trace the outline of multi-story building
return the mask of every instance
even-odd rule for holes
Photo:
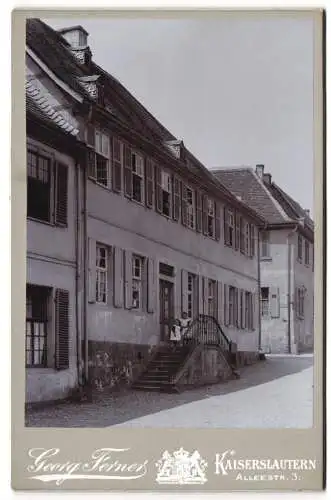
[[[308,210],[305,210],[276,184],[269,173],[264,173],[264,165],[257,165],[255,171],[251,168],[214,169],[215,176],[237,196],[262,215],[268,222],[267,227],[260,233],[261,298],[262,336],[261,347],[268,352],[293,353],[301,352],[313,349],[314,319],[314,225]]]
[[[34,110],[26,109],[30,125],[27,130],[28,195],[27,360],[27,400],[55,399],[66,395],[71,387],[88,381],[98,388],[132,381],[147,362],[152,348],[168,340],[173,319],[186,312],[191,319],[203,314],[214,317],[247,361],[256,355],[260,341],[258,232],[265,220],[217,180],[188,149],[149,113],[117,80],[93,62],[86,31],[80,26],[57,32],[39,20],[27,21],[27,59],[26,88],[28,102],[33,101]],[[33,130],[40,121],[46,122],[51,132],[39,135]],[[31,301],[36,301],[36,312],[28,313]],[[240,218],[245,231],[240,232],[236,221]],[[55,142],[55,130],[62,136]]]

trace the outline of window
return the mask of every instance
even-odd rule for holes
[[[303,242],[302,237],[299,233],[298,236],[298,253],[297,257],[300,262],[302,261],[303,246]]]
[[[49,156],[42,154],[36,150],[28,149],[27,152],[27,216],[39,220],[55,224],[59,226],[67,226],[68,182],[68,171],[67,166],[50,158]]]
[[[261,250],[261,258],[269,258],[270,256],[270,234],[268,231],[265,231],[261,232],[261,242],[260,246]]]
[[[298,288],[297,291],[297,316],[301,319],[305,318],[304,317],[304,302],[305,290],[302,288]]]
[[[109,262],[109,247],[97,244],[96,249],[96,302],[106,304],[108,301],[108,284]]]
[[[174,277],[175,275],[175,271],[174,267],[162,262],[159,265],[159,273],[165,275],[163,276]]]
[[[250,254],[250,226],[246,221],[245,226],[245,255],[249,256]]]
[[[162,171],[161,180],[161,187],[162,191],[161,198],[161,210],[162,214],[168,217],[172,216],[171,215],[171,178],[170,174],[164,171]]]
[[[195,227],[195,210],[194,197],[194,193],[192,189],[188,188],[186,188],[186,205],[187,223],[188,227],[192,228],[193,230]]]
[[[225,230],[224,232],[225,240],[225,244],[229,246],[234,246],[235,232],[235,224],[234,215],[233,211],[232,211],[225,207],[224,212],[224,226]]]
[[[214,201],[209,198],[208,197],[207,204],[207,233],[209,237],[214,238],[215,234],[215,205]]]
[[[253,296],[251,292],[245,292],[245,323],[246,327],[249,331],[253,329]]]
[[[89,126],[87,140],[90,146],[95,149],[88,151],[88,175],[98,183],[105,186],[109,187],[110,185],[109,161],[110,155],[109,137],[100,131],[96,130],[94,132],[95,136],[93,138],[93,128]]]
[[[207,291],[208,289],[207,306],[207,314],[210,316],[217,317],[217,296],[216,285],[216,281],[209,279],[208,280],[208,286]]]
[[[121,192],[122,188],[122,173],[124,161],[124,152],[123,143],[117,139],[118,138],[113,137],[113,157],[112,155],[113,163],[113,180],[112,187],[115,192]]]
[[[132,261],[132,309],[142,309],[142,297],[143,269],[143,265],[144,261],[142,257],[134,255]]]
[[[240,249],[241,253],[245,254],[245,223],[243,217],[240,217]]]
[[[269,288],[267,287],[261,287],[261,316],[264,317],[269,317]]]
[[[229,325],[235,326],[235,288],[231,286],[229,288]]]
[[[50,293],[50,289],[42,286],[27,285],[26,294],[26,366],[31,367],[47,367],[47,334],[48,308]]]
[[[144,169],[143,158],[135,152],[131,152],[132,172],[132,199],[140,203],[144,203]]]
[[[305,264],[308,266],[310,262],[310,254],[309,256],[310,247],[309,243],[306,239],[305,244]]]

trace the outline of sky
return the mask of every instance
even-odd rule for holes
[[[89,33],[88,42],[92,51],[94,61],[114,76],[176,137],[183,140],[186,147],[208,168],[265,165],[265,172],[271,173],[274,181],[313,214],[313,19],[308,17],[265,15],[227,16],[205,19],[91,18],[45,19],[55,29],[81,24]]]

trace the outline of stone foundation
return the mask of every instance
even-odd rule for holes
[[[99,392],[118,389],[131,386],[132,381],[136,379],[140,372],[144,370],[148,363],[153,353],[156,346],[126,343],[114,343],[98,341],[89,341],[89,385],[91,389]]]

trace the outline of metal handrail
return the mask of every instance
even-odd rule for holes
[[[183,335],[183,343],[201,343],[207,345],[217,345],[221,347],[226,351],[230,351],[231,347],[231,342],[225,334],[222,329],[215,317],[209,315],[199,314],[190,324],[186,330]]]

